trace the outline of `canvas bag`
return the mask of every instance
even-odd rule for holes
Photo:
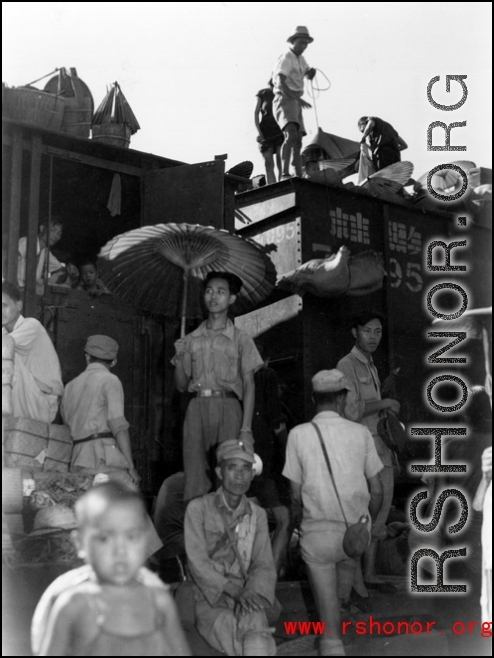
[[[360,557],[366,550],[370,542],[370,534],[367,528],[367,520],[363,521],[363,517],[355,524],[350,525],[347,521],[335,482],[326,448],[324,444],[320,430],[316,423],[312,422],[318,436],[330,476],[343,516],[346,527],[342,545],[344,551],[347,556],[353,559]]]

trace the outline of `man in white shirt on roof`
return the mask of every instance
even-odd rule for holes
[[[54,421],[58,409],[59,399],[63,392],[63,386],[59,359],[49,335],[39,321],[34,318],[26,318],[21,314],[22,306],[21,294],[17,287],[5,280],[2,284],[2,331],[11,335],[15,343],[14,378],[12,395],[13,415],[49,423]]]
[[[273,103],[273,113],[285,137],[281,152],[282,160],[282,173],[281,180],[290,178],[290,164],[294,165],[296,176],[302,177],[301,154],[302,137],[306,134],[302,113],[303,108],[310,109],[311,105],[302,99],[304,88],[304,76],[311,80],[315,75],[316,71],[308,65],[302,54],[313,40],[305,26],[299,26],[287,40],[290,44],[288,51],[281,55],[276,63],[272,74],[275,96]]]

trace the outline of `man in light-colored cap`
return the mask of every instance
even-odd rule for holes
[[[124,416],[124,394],[122,385],[118,377],[109,371],[117,364],[118,343],[112,338],[104,335],[93,335],[88,338],[84,349],[87,366],[83,372],[66,386],[62,399],[61,410],[64,421],[69,427],[73,441],[73,448],[70,467],[71,471],[90,475],[105,474],[112,480],[125,483],[132,488],[138,488],[140,478],[133,460],[128,422]],[[149,516],[150,535],[147,558],[153,554],[163,546]]]
[[[301,98],[304,92],[304,77],[312,80],[316,73],[315,69],[309,67],[302,54],[313,40],[305,26],[298,26],[295,31],[287,40],[290,44],[289,49],[278,58],[272,73],[275,95],[273,103],[273,112],[278,123],[284,134],[285,141],[282,146],[282,173],[281,180],[290,178],[290,163],[295,167],[295,176],[302,177],[301,152],[302,139],[306,132],[301,111],[312,106]]]
[[[124,415],[124,394],[122,385],[118,377],[109,371],[117,364],[118,343],[109,336],[101,335],[88,336],[84,350],[87,366],[83,372],[66,386],[61,405],[62,417],[70,429],[74,444],[71,462],[71,471],[92,474],[105,473],[128,484],[138,485],[140,479],[133,462],[129,431],[129,424]]]
[[[321,638],[321,655],[346,655],[341,639],[340,604],[347,608],[357,562],[346,555],[342,546],[346,525],[331,481],[320,440],[324,443],[348,525],[357,523],[363,514],[369,514],[374,521],[381,506],[382,490],[379,474],[383,466],[377,454],[372,437],[367,428],[340,417],[351,386],[342,372],[334,369],[320,371],[312,379],[313,398],[316,405],[316,414],[312,422],[298,425],[289,434],[283,475],[290,479],[292,494],[292,511],[296,521],[301,520],[302,537],[301,542],[302,555],[308,569],[310,583],[321,621],[325,622],[328,634]]]
[[[275,655],[276,649],[272,633],[274,629],[269,627],[266,611],[275,601],[276,574],[269,536],[266,512],[245,497],[252,479],[255,460],[252,442],[233,439],[222,442],[216,450],[217,463],[216,472],[223,485],[217,491],[194,499],[188,505],[185,518],[185,544],[189,567],[194,583],[196,607],[197,630],[212,647],[231,656]]]

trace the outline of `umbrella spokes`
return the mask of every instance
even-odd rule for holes
[[[211,271],[223,271],[233,273],[242,280],[243,286],[236,299],[233,310],[237,313],[246,312],[266,299],[274,288],[276,281],[276,271],[272,262],[257,243],[224,230],[200,225],[168,223],[141,227],[115,237],[104,246],[100,253],[101,276],[111,291],[120,296],[123,300],[148,311],[181,318],[182,332],[185,328],[185,318],[201,318],[203,314],[202,300],[203,294],[202,283]]]
[[[176,234],[167,236],[160,240],[157,246],[157,251],[168,260],[172,263],[188,271],[206,267],[219,259],[228,258],[228,249],[220,244],[217,240],[206,234],[201,235],[201,241],[191,240],[192,233],[187,226],[187,231],[183,234]]]

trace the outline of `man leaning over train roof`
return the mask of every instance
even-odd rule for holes
[[[176,354],[172,360],[175,370],[175,383],[180,392],[188,391],[194,396],[188,404],[183,431],[183,455],[185,478],[184,501],[207,493],[211,487],[210,471],[212,452],[223,441],[235,438],[253,444],[254,439],[251,428],[255,397],[254,373],[264,364],[251,337],[236,327],[228,317],[228,312],[242,286],[241,278],[228,272],[210,272],[205,279],[204,301],[209,317],[197,329],[175,343]]]
[[[48,423],[52,423],[57,414],[60,396],[64,393],[59,359],[48,333],[37,319],[30,317],[26,318],[21,313],[23,305],[19,288],[5,280],[2,284],[2,332],[10,334],[15,343],[14,374],[12,397],[13,415]]]

